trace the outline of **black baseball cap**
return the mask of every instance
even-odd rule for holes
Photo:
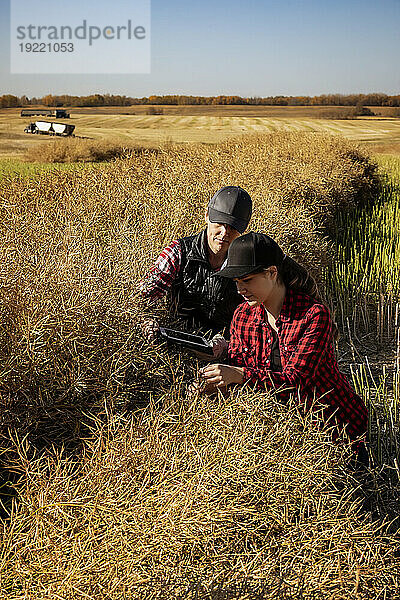
[[[286,255],[274,240],[265,234],[252,232],[246,234],[235,239],[229,246],[227,257],[220,270],[214,274],[228,278],[239,278],[254,273],[259,272],[263,269],[273,265],[280,267]]]
[[[225,186],[215,193],[208,204],[208,217],[211,222],[216,223],[221,223],[230,225],[240,233],[243,233],[247,227],[251,217],[252,211],[252,201],[249,194],[243,189],[237,186]]]

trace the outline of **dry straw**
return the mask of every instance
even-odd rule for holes
[[[30,162],[53,163],[68,163],[83,162],[81,163],[93,162],[108,161],[125,153],[126,149],[120,142],[109,140],[96,140],[81,138],[63,138],[59,139],[55,139],[32,146],[25,152],[25,161]]]
[[[391,597],[398,584],[397,540],[363,516],[362,501],[355,481],[346,469],[347,452],[329,442],[329,435],[293,407],[283,408],[265,394],[237,393],[225,398],[184,397],[178,383],[162,398],[163,409],[152,404],[129,419],[115,418],[92,424],[92,437],[86,442],[80,462],[61,454],[26,461],[23,445],[19,444],[20,467],[29,483],[8,526],[4,526],[2,560],[2,597],[22,599],[151,598],[243,598],[247,599],[288,598],[322,599],[329,598],[363,599]]]
[[[270,585],[262,598],[289,595],[307,598],[373,598],[397,584],[393,540],[360,517],[360,504],[341,468],[342,455],[311,425],[304,426],[297,412],[280,408],[264,395],[235,395],[226,400],[187,399],[182,384],[197,367],[190,359],[145,346],[138,324],[145,310],[136,297],[137,282],[166,242],[195,232],[204,226],[204,210],[210,196],[224,184],[240,185],[249,191],[256,204],[251,228],[269,233],[292,255],[318,275],[329,260],[329,246],[322,229],[335,211],[363,201],[374,187],[374,167],[363,151],[338,138],[317,135],[278,134],[212,146],[169,147],[124,157],[98,170],[46,173],[34,179],[3,179],[0,185],[0,311],[0,385],[3,462],[20,475],[18,503],[3,530],[2,587],[6,598],[188,598],[190,584],[202,586],[197,597],[218,598],[212,586],[256,585]],[[145,404],[154,403],[131,421],[118,416],[110,420],[105,413]],[[171,595],[163,595],[155,581],[171,581]],[[91,430],[89,414],[100,420]]]
[[[68,425],[75,409],[121,391],[134,401],[137,389],[152,389],[152,376],[145,367],[147,354],[136,328],[142,307],[135,300],[138,279],[146,270],[164,245],[179,236],[194,233],[204,226],[204,210],[210,196],[223,184],[239,184],[249,191],[254,200],[255,208],[251,226],[276,238],[286,251],[306,265],[318,276],[329,255],[328,243],[321,232],[323,223],[338,207],[355,203],[374,186],[373,167],[364,153],[342,139],[312,134],[275,134],[265,137],[225,143],[214,147],[168,147],[158,151],[144,151],[116,161],[104,168],[84,171],[45,173],[33,179],[4,178],[0,185],[0,250],[1,370],[0,375],[2,402],[7,408],[2,417],[5,428],[12,423],[15,415],[20,428],[27,419],[31,431],[32,414],[39,430],[41,419],[53,420],[59,406],[63,408],[55,423]],[[132,376],[128,373],[136,373],[132,391],[128,391]]]

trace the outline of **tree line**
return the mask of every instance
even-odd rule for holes
[[[354,106],[358,105],[400,107],[400,95],[388,95],[381,93],[372,93],[370,94],[327,94],[316,96],[279,96],[257,97],[244,97],[228,95],[210,96],[164,95],[152,95],[148,97],[136,98],[123,95],[99,94],[93,94],[88,96],[56,95],[49,94],[43,97],[34,97],[28,98],[25,94],[20,97],[8,94],[0,96],[0,108],[24,107],[33,105],[83,107],[117,106],[152,105],[220,105],[281,106]]]

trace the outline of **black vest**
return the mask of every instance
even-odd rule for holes
[[[172,306],[178,316],[184,318],[190,326],[196,329],[211,330],[215,333],[227,327],[229,332],[229,326],[236,307],[243,302],[243,298],[237,293],[236,285],[231,279],[210,276],[215,273],[209,262],[207,252],[207,229],[198,234],[180,239],[179,241],[182,252],[182,258],[180,270],[171,288],[170,299]]]

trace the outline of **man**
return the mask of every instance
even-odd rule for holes
[[[243,300],[237,292],[235,282],[211,276],[221,268],[226,257],[228,249],[232,241],[245,231],[251,218],[252,202],[248,193],[238,186],[224,186],[210,199],[206,213],[206,229],[195,235],[175,240],[162,251],[149,273],[145,276],[140,285],[140,289],[142,296],[152,302],[161,298],[167,294],[170,306],[175,316],[182,318],[189,328],[211,332],[215,334],[229,327],[235,309]],[[156,320],[152,319],[144,324],[145,333],[150,338],[155,336],[159,326]],[[214,353],[219,353],[221,342],[215,341]]]

